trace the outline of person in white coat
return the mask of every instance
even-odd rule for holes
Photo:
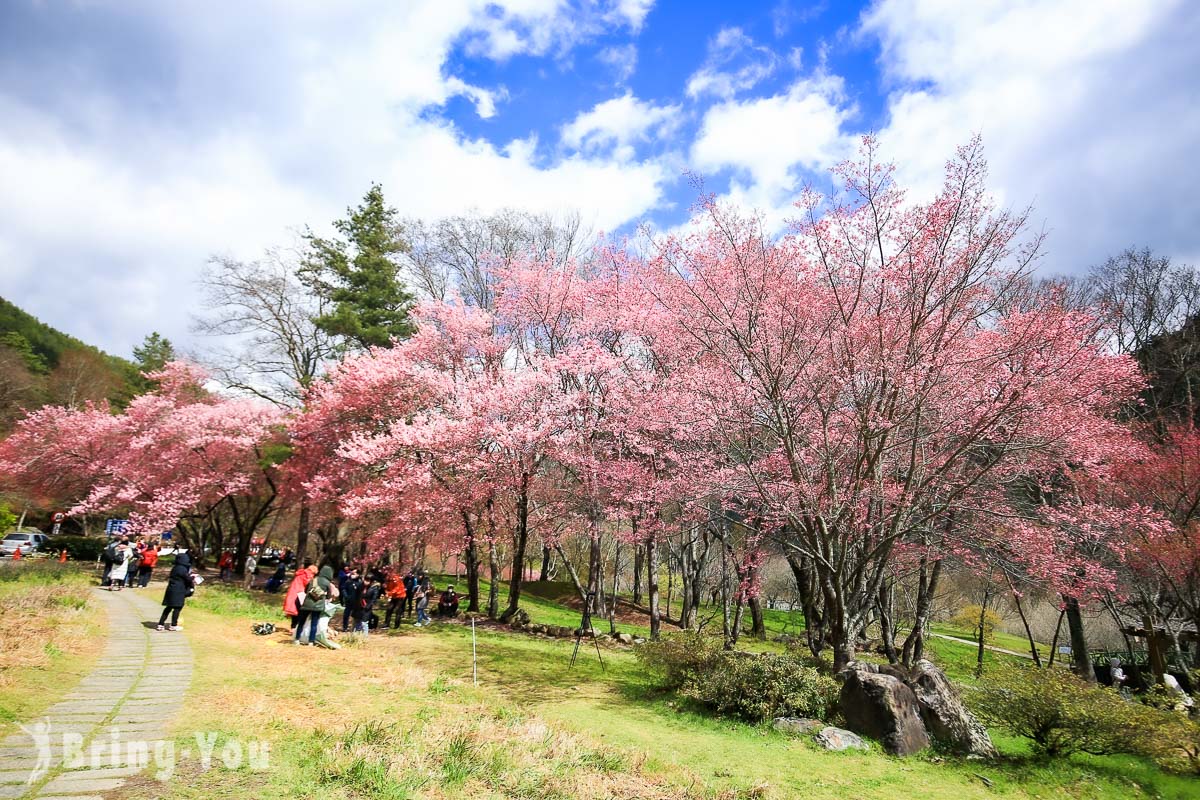
[[[134,557],[133,549],[130,545],[127,537],[123,537],[116,550],[116,555],[109,574],[109,591],[120,591],[124,584],[127,576],[130,563]]]

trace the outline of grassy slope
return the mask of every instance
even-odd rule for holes
[[[1022,742],[998,739],[1007,759],[995,765],[926,756],[900,760],[877,753],[832,754],[766,729],[690,713],[649,686],[629,651],[605,648],[603,672],[592,649],[583,650],[575,669],[567,668],[573,643],[481,629],[478,635],[480,687],[471,687],[470,629],[450,624],[384,636],[332,653],[291,646],[283,634],[260,638],[249,633],[252,620],[277,619],[280,599],[212,585],[204,587],[184,613],[200,662],[185,708],[188,730],[211,729],[239,739],[260,734],[272,742],[272,771],[261,775],[244,771],[208,774],[202,783],[172,783],[172,796],[206,798],[220,785],[225,797],[653,797],[972,798],[995,797],[1083,798],[1157,796],[1171,798],[1196,797],[1200,790],[1196,781],[1166,775],[1137,759],[1077,757],[1049,764],[1030,761]],[[577,625],[576,612],[532,596],[526,606],[534,621]],[[973,661],[973,649],[947,642],[952,672]],[[155,797],[162,789],[154,783],[133,796]]]
[[[0,738],[10,733],[16,721],[29,720],[57,701],[91,670],[103,647],[104,619],[89,596],[94,581],[90,572],[76,566],[25,560],[0,564]]]

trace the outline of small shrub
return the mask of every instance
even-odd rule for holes
[[[677,690],[690,680],[706,674],[715,667],[722,655],[721,644],[713,638],[694,631],[684,631],[664,636],[656,641],[649,641],[635,648],[635,655],[647,669],[659,677],[659,685],[666,689]]]
[[[1145,713],[1156,715],[1155,730],[1147,731],[1147,735],[1137,736],[1133,751],[1154,761],[1159,766],[1168,771],[1200,775],[1200,723],[1177,712],[1157,711],[1148,708]]]
[[[106,538],[78,536],[59,536],[51,539],[46,546],[47,552],[52,556],[56,556],[61,550],[66,549],[69,559],[73,561],[88,562],[96,562],[107,543]]]
[[[795,655],[775,654],[746,655],[722,653],[713,668],[704,673],[690,676],[681,689],[681,694],[718,713],[757,722],[781,716],[793,716],[823,718],[829,716],[837,701],[839,686],[833,679],[823,674]]]
[[[957,628],[973,632],[973,635],[977,635],[981,617],[981,607],[977,604],[965,606],[949,620],[949,624]],[[996,629],[1003,622],[995,611],[990,609],[982,611],[984,641],[991,640]]]
[[[987,682],[969,694],[970,702],[979,716],[987,723],[1032,740],[1038,753],[1048,756],[1060,756],[1080,751],[1097,755],[1137,752],[1137,742],[1161,735],[1162,713],[1141,704],[1127,701],[1112,689],[1088,684],[1066,670],[1028,667],[1004,666],[989,672]]]

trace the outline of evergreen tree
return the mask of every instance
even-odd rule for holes
[[[160,371],[166,363],[175,359],[175,352],[172,344],[169,339],[163,337],[156,331],[146,336],[142,344],[133,348],[133,355],[139,369],[143,373]]]
[[[49,370],[47,362],[41,355],[34,351],[28,339],[21,333],[14,331],[9,331],[0,336],[0,345],[10,348],[18,354],[30,371],[36,374],[46,374]]]
[[[301,278],[317,296],[328,303],[330,310],[314,318],[318,327],[353,347],[387,346],[393,338],[405,338],[414,331],[410,316],[413,298],[401,279],[395,255],[409,251],[409,246],[402,237],[395,210],[386,206],[381,186],[373,184],[357,209],[347,209],[348,217],[333,224],[341,237],[327,239],[317,236],[310,230],[304,235],[309,246]]]

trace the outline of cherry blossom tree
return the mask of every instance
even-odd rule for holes
[[[1103,466],[1124,434],[1112,415],[1133,399],[1140,384],[1133,361],[1105,351],[1100,323],[1093,317],[1049,302],[1029,311],[1008,311],[1004,300],[1023,278],[1037,253],[1038,237],[1022,241],[1025,215],[996,210],[985,192],[986,168],[977,142],[963,149],[948,166],[943,191],[929,203],[907,203],[869,139],[859,161],[841,166],[844,193],[832,199],[806,194],[794,232],[775,241],[758,222],[706,202],[701,228],[683,239],[669,239],[647,266],[645,278],[658,301],[642,322],[656,359],[668,364],[676,390],[662,409],[687,428],[688,445],[709,461],[705,479],[717,483],[727,499],[757,505],[757,515],[778,531],[783,545],[812,564],[836,666],[847,664],[885,581],[896,549],[960,510],[979,527],[1012,509],[1005,488],[1020,476],[1052,474],[1068,461],[1083,467]]]
[[[134,398],[120,414],[113,414],[106,408],[89,404],[83,408],[49,407],[33,412],[19,423],[13,434],[0,444],[0,470],[14,483],[33,493],[53,495],[71,505],[70,514],[128,511],[133,531],[155,533],[185,522],[208,519],[221,504],[232,505],[240,539],[245,539],[266,516],[260,508],[245,520],[238,499],[254,490],[258,482],[273,480],[265,470],[265,449],[278,435],[281,417],[274,407],[252,400],[223,397],[204,389],[206,375],[194,365],[171,361],[159,372],[148,375],[158,388]]]

